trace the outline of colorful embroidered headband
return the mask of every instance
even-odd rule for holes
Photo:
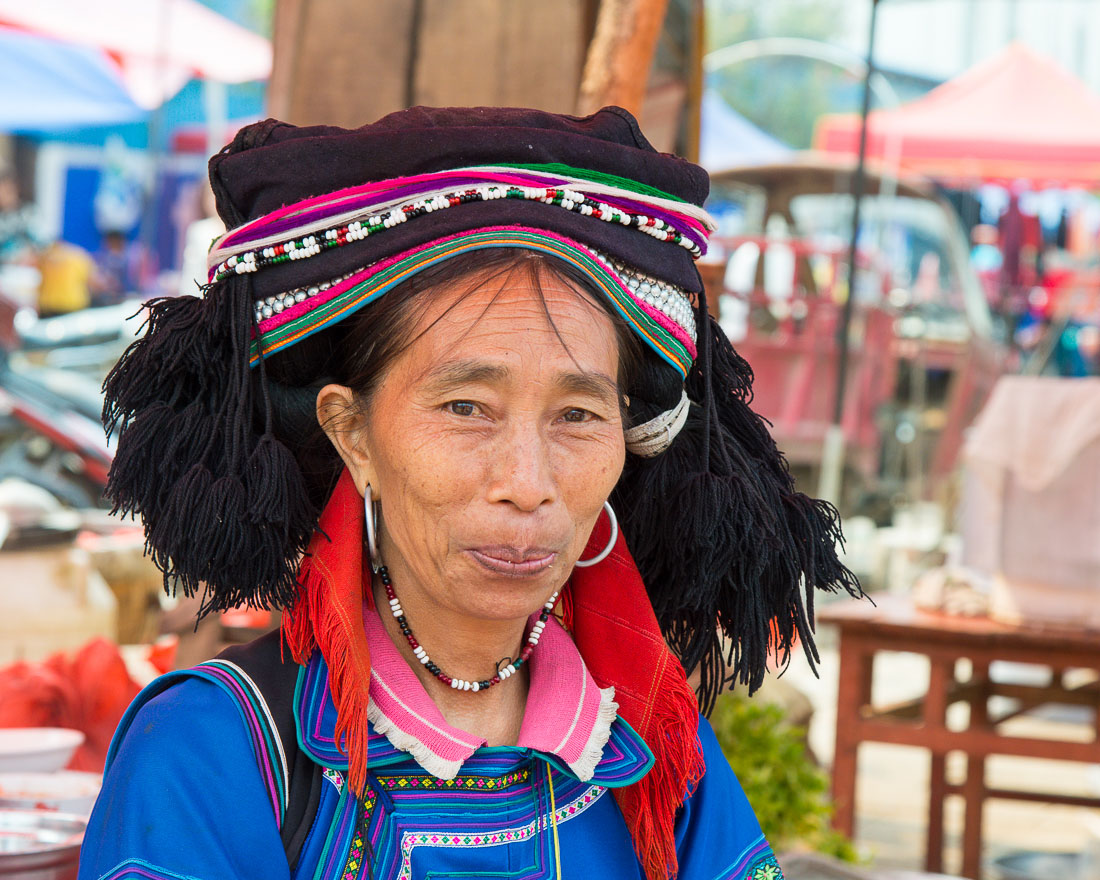
[[[222,280],[233,274],[249,274],[271,265],[303,259],[368,238],[425,215],[458,206],[507,199],[542,203],[605,222],[634,228],[658,240],[677,243],[696,258],[705,253],[707,236],[717,227],[705,210],[647,186],[624,178],[601,174],[602,182],[562,173],[565,165],[535,167],[473,167],[371,183],[312,198],[278,210],[224,234],[209,252],[210,280]],[[569,168],[576,176],[584,171]]]
[[[340,279],[306,291],[298,290],[257,303],[258,321],[250,352],[250,363],[255,363],[345,318],[422,270],[470,251],[489,248],[524,248],[549,255],[581,270],[645,343],[684,378],[696,353],[694,318],[690,301],[683,292],[658,282],[632,276],[620,265],[614,268],[607,258],[561,236],[534,229],[501,227],[479,230],[433,242]]]
[[[510,199],[538,202],[600,221],[630,227],[657,240],[675,243],[696,257],[705,251],[706,237],[714,224],[704,210],[648,186],[603,174],[599,180],[564,173],[557,165],[552,173],[544,168],[475,167],[365,184],[286,206],[224,234],[212,247],[208,260],[212,282],[315,256],[372,237],[431,213],[474,203]],[[250,365],[347,317],[421,270],[474,249],[528,247],[561,260],[583,271],[645,343],[684,378],[696,353],[693,305],[684,290],[646,274],[568,238],[539,228],[509,226],[477,229],[431,241],[332,280],[271,295],[255,302],[256,327],[250,351]]]

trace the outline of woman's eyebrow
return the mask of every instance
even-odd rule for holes
[[[576,393],[585,394],[604,399],[610,402],[618,401],[620,394],[618,383],[605,374],[597,372],[568,372],[560,375],[557,379],[557,383],[563,390]]]
[[[510,371],[506,366],[490,364],[472,360],[462,360],[438,364],[428,371],[424,378],[426,384],[432,391],[439,391],[470,384],[489,384],[502,382],[509,377]]]
[[[424,378],[426,387],[436,393],[471,384],[492,384],[506,381],[512,373],[507,366],[486,363],[473,360],[462,360],[439,364],[428,371]],[[616,402],[619,397],[619,385],[610,377],[600,372],[577,371],[559,373],[553,380],[564,391],[589,395]]]

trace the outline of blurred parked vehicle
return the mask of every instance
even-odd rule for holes
[[[34,366],[17,357],[8,357],[0,366],[0,479],[16,477],[46,490],[68,506],[80,508],[103,506],[102,494],[112,455],[99,420],[97,386],[79,382],[79,375],[58,376],[56,371]]]
[[[927,183],[915,178],[892,179],[872,168],[868,174],[857,255],[858,265],[843,418],[849,473],[845,506],[874,513],[874,502],[903,494],[913,499],[928,495],[954,467],[963,432],[986,399],[997,377],[1006,370],[1010,355],[968,258],[968,241],[952,208]],[[849,291],[847,262],[852,210],[851,162],[805,153],[789,163],[729,169],[712,175],[711,209],[720,222],[712,248],[721,263],[711,275],[719,321],[755,370],[756,407],[773,422],[773,432],[797,475],[810,476],[820,464],[825,431],[832,420],[838,361],[837,322]]]
[[[84,309],[68,314],[39,319],[30,309],[19,309],[13,320],[15,343],[30,361],[58,369],[80,371],[100,382],[134,337],[145,317],[140,299],[130,299],[117,304]]]
[[[113,453],[99,421],[102,405],[101,382],[107,370],[131,340],[141,318],[127,320],[140,309],[137,301],[43,319],[0,283],[0,479],[17,478],[44,489],[68,507],[83,508],[99,507]]]

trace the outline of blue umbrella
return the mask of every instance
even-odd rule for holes
[[[133,122],[147,118],[147,113],[134,102],[109,58],[99,49],[66,43],[14,29],[0,27],[0,131],[20,133],[41,133],[85,126]]]
[[[758,128],[735,110],[713,89],[707,89],[703,94],[701,108],[700,162],[708,171],[717,172],[735,167],[781,161],[793,152],[790,147]]]

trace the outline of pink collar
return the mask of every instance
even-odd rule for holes
[[[600,689],[588,671],[571,637],[555,618],[551,617],[529,662],[530,688],[517,746],[557,757],[582,781],[591,780],[609,737],[618,706],[614,701],[614,687]],[[453,779],[465,761],[487,742],[448,724],[390,638],[376,610],[364,608],[364,625],[371,656],[368,717],[375,731],[384,735],[394,747],[409,753],[426,771],[442,779]]]

